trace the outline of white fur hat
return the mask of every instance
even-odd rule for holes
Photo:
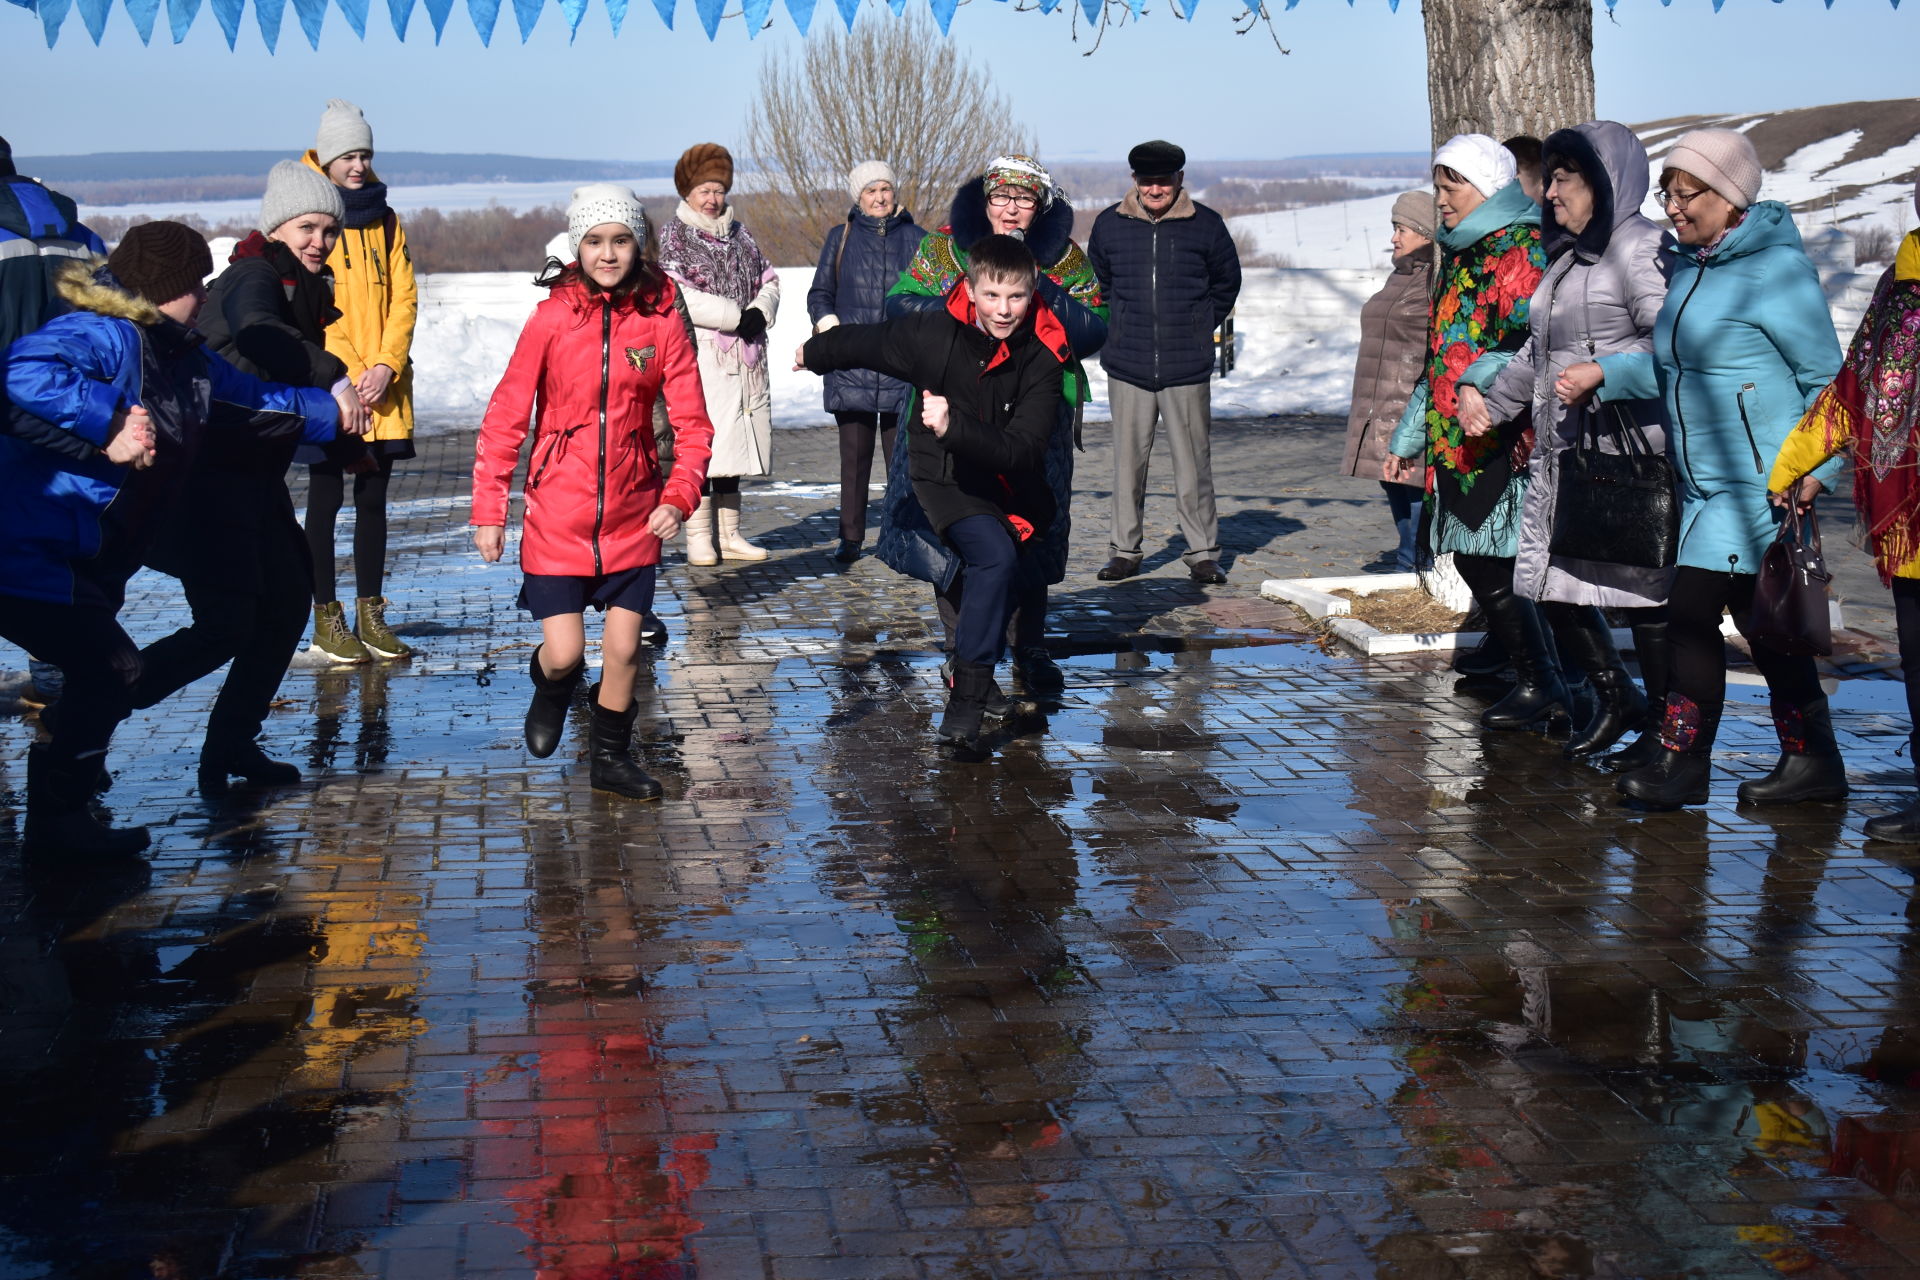
[[[594,183],[575,188],[568,209],[568,243],[573,256],[577,258],[581,241],[587,232],[596,226],[608,223],[617,223],[629,227],[641,240],[647,235],[648,223],[640,200],[628,187],[611,183]]]
[[[1490,197],[1497,191],[1514,181],[1517,175],[1517,164],[1512,154],[1499,142],[1485,134],[1462,134],[1451,138],[1436,151],[1433,158],[1433,168],[1446,167],[1458,173],[1475,187],[1483,197]]]
[[[877,182],[883,182],[897,186],[895,171],[885,162],[877,160],[868,160],[855,165],[849,173],[848,186],[850,197],[857,201],[866,188]]]
[[[374,151],[373,133],[360,108],[345,99],[330,99],[324,111],[316,137],[315,152],[322,169],[340,156],[356,150]]]

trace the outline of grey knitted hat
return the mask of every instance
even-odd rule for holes
[[[1429,240],[1434,238],[1437,215],[1435,198],[1430,191],[1417,190],[1403,193],[1397,197],[1392,206],[1390,217],[1391,223],[1404,227]]]
[[[284,160],[275,164],[270,172],[257,226],[262,232],[270,233],[284,223],[305,213],[326,213],[341,223],[345,216],[344,202],[339,189],[322,173],[301,161]]]
[[[1665,158],[1663,166],[1690,174],[1739,209],[1749,208],[1757,199],[1763,176],[1763,170],[1753,143],[1742,133],[1728,129],[1699,129],[1688,132],[1680,138]]]
[[[324,110],[316,137],[315,152],[319,163],[323,168],[342,155],[361,150],[373,152],[373,133],[360,108],[347,100],[331,99]]]

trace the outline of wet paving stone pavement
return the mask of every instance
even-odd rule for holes
[[[1920,1276],[1920,936],[1911,917],[1920,855],[1862,842],[1859,825],[1910,787],[1900,687],[1884,679],[1841,680],[1834,701],[1856,795],[1848,805],[1738,810],[1732,788],[1774,754],[1758,691],[1738,687],[1710,808],[1642,817],[1538,735],[1484,735],[1441,663],[1325,654],[1289,612],[1257,598],[1259,578],[1357,568],[1386,536],[1374,486],[1312,479],[1337,453],[1336,427],[1300,422],[1223,424],[1218,444],[1233,584],[1203,591],[1163,552],[1146,578],[1104,586],[1104,452],[1083,460],[1076,573],[1057,594],[1070,694],[1057,713],[1019,717],[986,765],[947,762],[927,742],[941,699],[924,590],[872,562],[835,566],[827,433],[783,432],[780,482],[749,492],[746,522],[777,554],[762,565],[667,571],[661,609],[673,635],[641,688],[643,756],[668,787],[664,804],[636,805],[589,791],[577,720],[555,758],[531,760],[519,739],[532,626],[512,609],[516,573],[476,561],[462,528],[465,436],[434,440],[396,484],[394,614],[423,655],[406,666],[292,672],[266,738],[312,780],[244,807],[211,807],[190,793],[206,681],[122,730],[110,806],[157,837],[144,869],[23,863],[16,841],[29,719],[0,727],[0,1278],[843,1278]],[[180,613],[161,580],[141,579],[128,620],[141,639],[164,633]]]

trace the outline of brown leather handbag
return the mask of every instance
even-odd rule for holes
[[[1763,556],[1751,606],[1750,639],[1778,653],[1799,656],[1827,656],[1833,652],[1828,593],[1831,575],[1824,565],[1817,517],[1810,508],[1803,516],[1791,502],[1778,534]]]

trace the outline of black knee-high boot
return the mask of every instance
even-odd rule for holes
[[[1515,595],[1509,587],[1491,587],[1480,592],[1480,601],[1491,632],[1497,636],[1512,658],[1516,681],[1513,690],[1481,715],[1481,726],[1491,729],[1525,729],[1549,717],[1555,710],[1570,711],[1569,693],[1556,662],[1544,620],[1534,602]]]
[[[1568,759],[1580,759],[1603,752],[1630,731],[1645,724],[1647,704],[1639,688],[1634,684],[1615,646],[1605,617],[1596,607],[1550,604],[1541,606],[1550,623],[1560,656],[1589,677],[1597,696],[1597,711],[1584,725],[1578,726],[1563,750]]]
[[[1670,683],[1671,664],[1667,620],[1663,616],[1653,620],[1635,622],[1632,627],[1636,657],[1641,671],[1647,709],[1637,740],[1625,749],[1591,762],[1608,772],[1625,773],[1653,763],[1661,751],[1659,732]]]

